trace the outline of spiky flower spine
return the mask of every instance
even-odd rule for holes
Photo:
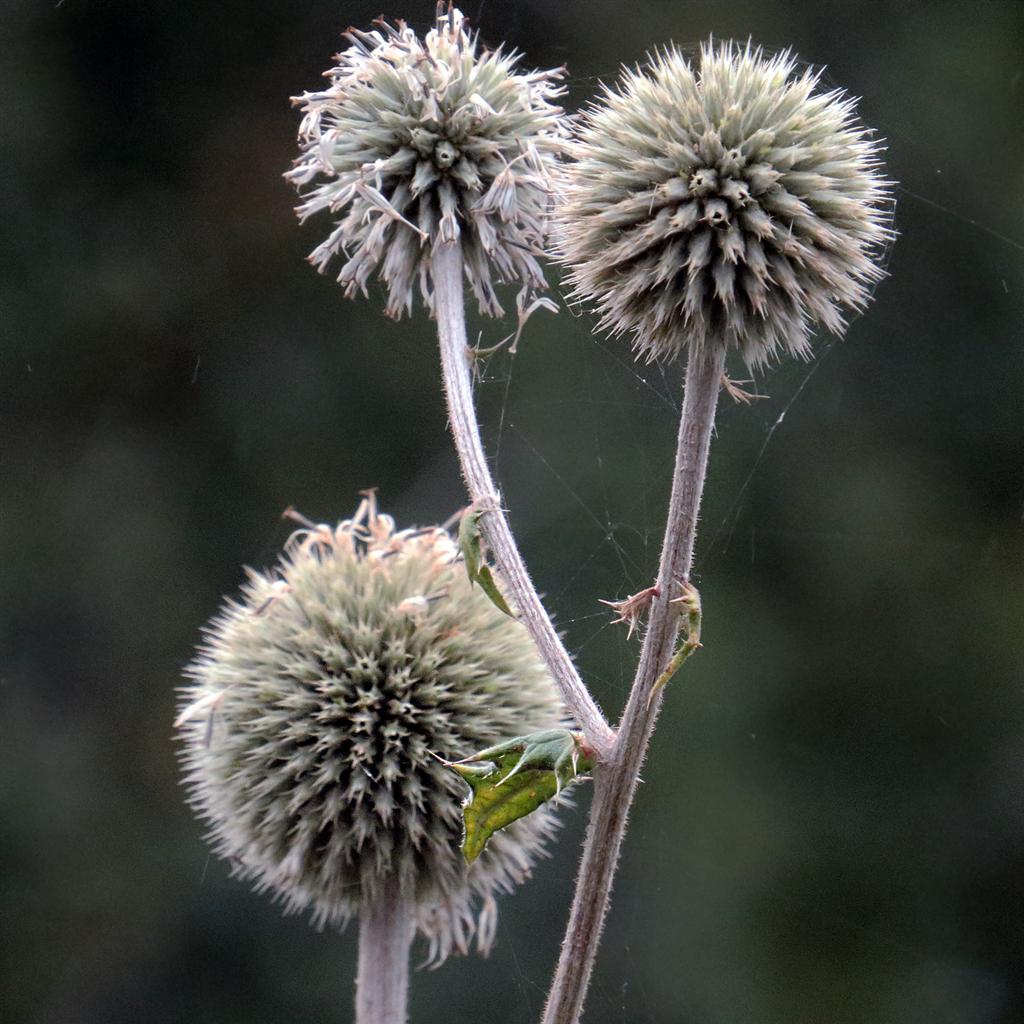
[[[624,71],[617,88],[605,87],[602,99],[584,113],[572,163],[564,169],[566,201],[559,211],[559,257],[569,267],[575,298],[597,305],[601,327],[616,335],[629,334],[638,353],[650,360],[672,360],[688,346],[736,348],[749,366],[763,365],[780,350],[806,356],[812,329],[818,324],[838,335],[845,330],[844,311],[863,309],[882,273],[878,260],[890,236],[891,193],[880,167],[881,144],[854,118],[855,101],[839,91],[818,91],[820,72],[800,71],[790,51],[768,58],[759,47],[706,43],[696,69],[673,47],[652,55],[646,68]]]
[[[546,287],[538,258],[545,243],[553,170],[564,144],[563,111],[549,101],[564,92],[557,84],[562,70],[517,73],[517,54],[483,50],[459,11],[439,4],[437,26],[422,40],[401,20],[394,26],[378,18],[372,32],[349,29],[345,37],[353,44],[336,58],[338,65],[326,73],[330,88],[293,98],[305,111],[299,132],[302,154],[287,176],[305,195],[297,211],[302,221],[323,209],[340,216],[331,235],[312,252],[310,260],[322,273],[335,255],[344,257],[338,278],[348,296],[367,292],[367,284],[375,270],[388,287],[387,313],[396,318],[412,310],[416,280],[428,308],[433,308],[431,254],[438,245],[460,239],[467,278],[482,312],[493,317],[504,314],[494,289],[495,282],[520,282],[519,309],[527,308],[533,293]]]
[[[497,893],[509,891],[525,879],[556,823],[545,808],[494,836],[485,853],[468,869],[459,850],[464,782],[438,759],[455,760],[518,734],[565,725],[563,707],[524,627],[497,610],[479,588],[471,588],[452,537],[442,528],[398,531],[368,498],[352,520],[300,530],[291,537],[275,570],[250,573],[239,602],[229,601],[207,628],[205,643],[188,669],[178,721],[190,804],[209,825],[209,839],[238,875],[273,893],[289,912],[310,909],[316,925],[341,924],[388,887],[414,903],[417,928],[428,940],[431,960],[466,951],[473,937],[484,952],[495,938]]]

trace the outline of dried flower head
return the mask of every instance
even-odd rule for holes
[[[495,893],[511,890],[526,877],[556,823],[547,807],[496,835],[481,858],[468,868],[459,850],[465,783],[438,758],[456,759],[526,732],[564,726],[564,709],[524,627],[497,610],[479,588],[472,589],[453,538],[442,528],[396,531],[392,518],[378,513],[371,494],[353,518],[333,527],[311,524],[291,536],[275,571],[250,573],[239,602],[229,601],[207,628],[205,643],[188,669],[179,718],[189,802],[210,827],[209,838],[240,876],[273,893],[289,911],[311,910],[315,924],[340,924],[395,882],[414,905],[418,930],[429,940],[431,960],[466,951],[472,937],[485,952],[493,940],[496,923]]]
[[[563,114],[550,100],[560,94],[561,70],[517,73],[518,54],[483,50],[459,11],[439,4],[437,25],[422,41],[400,20],[395,27],[378,18],[372,32],[349,29],[345,37],[353,44],[336,58],[338,65],[326,73],[330,88],[293,98],[305,111],[299,134],[303,153],[286,176],[305,194],[298,211],[301,221],[324,208],[339,216],[332,234],[311,253],[310,260],[322,273],[334,255],[345,258],[338,277],[348,296],[367,292],[367,283],[375,270],[388,287],[387,313],[396,318],[412,309],[415,280],[428,307],[432,308],[431,255],[434,247],[460,238],[468,281],[484,314],[502,316],[494,282],[521,282],[520,308],[527,306],[532,293],[546,287],[537,256],[542,253],[551,198],[551,173],[564,144]]]
[[[809,334],[816,323],[839,335],[845,330],[844,310],[862,310],[883,273],[878,261],[890,236],[891,194],[880,168],[881,145],[854,117],[855,101],[838,91],[816,91],[821,72],[799,71],[789,51],[769,58],[759,49],[707,42],[696,69],[673,47],[652,56],[646,68],[624,71],[617,89],[605,87],[602,100],[585,112],[573,162],[564,169],[566,201],[559,213],[559,256],[569,267],[576,298],[596,303],[602,327],[617,335],[631,333],[635,349],[650,359],[672,360],[687,346],[736,348],[750,366],[765,364],[780,348],[798,356],[809,353]]]

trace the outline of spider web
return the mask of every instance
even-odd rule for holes
[[[584,663],[586,677],[604,684],[623,697],[628,693],[639,648],[636,636],[627,643],[623,626],[611,626],[612,615],[598,600],[620,598],[650,585],[656,575],[672,468],[675,435],[683,396],[681,368],[636,362],[626,343],[592,334],[593,318],[574,309],[562,294],[558,327],[540,326],[541,313],[524,330],[523,346],[573,345],[572,372],[578,383],[558,395],[530,396],[536,382],[516,366],[516,357],[503,350],[483,363],[477,388],[497,482],[510,503],[514,529],[517,516],[516,495],[525,496],[502,479],[518,460],[528,463],[513,475],[529,475],[533,485],[577,513],[571,528],[586,540],[572,543],[577,555],[574,566],[551,581],[530,556],[530,541],[520,537],[528,567],[543,584],[545,605],[565,634],[570,652]],[[726,558],[748,508],[752,488],[788,415],[835,349],[837,338],[817,337],[811,362],[770,369],[755,387],[768,398],[746,407],[734,404],[724,392],[720,398],[716,430],[743,416],[751,433],[747,450],[732,454],[748,466],[724,510],[705,506],[696,544],[694,571],[698,579]],[[897,196],[1024,254],[1024,243],[976,219],[904,185],[896,185]],[[636,453],[637,469],[626,484],[610,478],[606,454],[610,438],[627,436]],[[565,411],[569,440],[545,438],[533,414],[535,406],[555,401]],[[615,80],[617,72],[566,78],[571,94],[591,94],[596,84]],[[593,646],[606,647],[610,631],[618,668],[609,677],[606,659],[599,670],[586,656]],[[613,593],[587,591],[587,581],[599,575],[620,581]],[[891,136],[904,134],[882,122],[879,126]],[[751,561],[754,556],[754,529],[751,525]],[[887,265],[892,247],[882,256]],[[715,442],[710,463],[715,466]]]
[[[613,613],[598,601],[618,599],[649,586],[657,573],[683,391],[681,366],[636,363],[625,344],[588,335],[589,317],[572,317],[564,308],[556,327],[546,324],[536,346],[555,344],[568,347],[576,382],[534,394],[536,362],[526,349],[531,343],[529,327],[522,353],[497,353],[482,366],[477,390],[493,465],[528,565],[551,613],[588,678],[603,687],[609,714],[616,717],[614,704],[627,696],[640,647],[637,635],[628,640],[624,626],[612,624]],[[750,407],[734,406],[723,394],[718,423],[730,422],[741,412],[759,422],[760,441],[750,454],[746,478],[724,513],[702,524],[695,568],[698,575],[726,553],[743,514],[748,493],[776,433],[833,346],[820,346],[818,360],[779,377],[770,400]],[[559,509],[546,520],[543,537],[516,528],[526,503]],[[565,553],[565,564],[546,566],[530,553],[552,545]],[[547,429],[554,404],[563,435],[553,440]],[[570,534],[563,543],[559,530]],[[524,357],[532,366],[520,368]]]

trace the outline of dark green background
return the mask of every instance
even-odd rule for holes
[[[873,308],[811,365],[786,364],[757,382],[770,400],[721,410],[697,555],[706,612],[705,649],[672,686],[640,792],[586,1018],[588,1024],[1007,1024],[1024,1021],[1024,576],[1024,3],[847,3],[486,0],[479,19],[487,42],[511,41],[538,67],[569,63],[572,107],[652,45],[732,36],[796,50],[862,99],[861,114],[888,139],[900,235]],[[403,524],[442,521],[464,501],[441,406],[432,327],[422,316],[395,326],[373,301],[350,302],[303,263],[327,224],[296,225],[283,172],[296,152],[290,95],[316,86],[343,29],[380,13],[375,2],[6,0],[0,25],[0,924],[0,1019],[50,1024],[331,1022],[349,1020],[355,934],[319,934],[228,878],[181,801],[171,737],[175,684],[203,623],[240,580],[242,563],[268,564],[289,531],[279,513],[291,503],[320,520],[344,516],[370,484]],[[488,438],[527,559],[602,705],[619,713],[637,650],[596,602],[642,588],[655,572],[679,398],[677,372],[633,365],[626,346],[590,337],[591,319],[566,312],[532,319],[517,358],[495,357],[480,392]],[[538,1014],[568,906],[587,794],[582,792],[554,855],[516,897],[503,899],[498,947],[489,960],[457,960],[413,978],[413,1024],[532,1022]],[[386,12],[426,26],[433,3],[418,0]],[[485,343],[507,331],[482,323]]]

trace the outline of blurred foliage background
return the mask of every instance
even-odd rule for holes
[[[1024,6],[1018,0],[949,2],[474,0],[467,7],[490,44],[508,40],[536,67],[568,63],[571,108],[655,44],[731,36],[795,50],[863,100],[860,113],[889,140],[889,171],[901,184],[889,279],[843,343],[822,343],[812,365],[786,364],[756,382],[767,401],[722,407],[697,555],[707,647],[672,685],[636,808],[586,1020],[590,1024],[1007,1024],[1024,1021],[1024,508]],[[175,686],[204,622],[240,581],[242,564],[269,564],[289,531],[279,514],[290,503],[319,520],[344,517],[369,485],[403,524],[443,521],[464,502],[441,403],[432,327],[421,317],[395,325],[371,302],[352,303],[303,263],[326,224],[295,225],[292,192],[280,178],[296,152],[289,96],[316,85],[347,24],[364,25],[381,10],[367,2],[5,0],[0,42],[0,1018],[49,1024],[329,1022],[350,1020],[355,934],[319,934],[237,883],[208,852],[180,794],[171,731]],[[633,365],[626,346],[592,338],[590,318],[566,312],[532,318],[518,355],[492,358],[479,390],[488,438],[526,556],[602,705],[618,715],[638,648],[596,603],[646,586],[656,566],[680,394],[678,372]],[[554,855],[503,909],[497,949],[490,959],[457,960],[414,977],[413,1022],[531,1022],[539,1013],[569,902],[587,796],[583,791]],[[433,0],[386,9],[426,28]],[[484,323],[485,344],[508,333],[505,325]]]

